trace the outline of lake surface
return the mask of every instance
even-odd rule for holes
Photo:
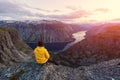
[[[56,52],[63,49],[66,45],[70,43],[71,42],[57,42],[53,43],[45,43],[45,47],[48,51],[52,52]],[[37,45],[37,43],[27,43],[32,49],[36,49],[35,48]]]
[[[47,48],[49,52],[57,53],[62,52],[66,50],[75,44],[79,42],[85,38],[84,36],[86,35],[86,31],[82,31],[72,34],[74,39],[76,39],[74,41],[70,42],[61,42],[49,43],[45,43],[45,47]],[[33,50],[37,45],[37,43],[27,43]]]

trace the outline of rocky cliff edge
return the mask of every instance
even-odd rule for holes
[[[27,46],[23,41],[21,37],[18,32],[14,29],[10,28],[6,28],[0,27],[0,66],[9,66],[14,64],[20,62],[30,59],[30,58],[32,55],[32,49]]]

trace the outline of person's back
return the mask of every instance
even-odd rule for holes
[[[47,50],[44,46],[44,45],[43,41],[39,41],[38,44],[38,45],[34,50],[34,52],[37,63],[42,64],[46,63],[48,61],[50,57],[50,56]]]

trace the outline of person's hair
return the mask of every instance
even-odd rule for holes
[[[45,41],[41,40],[39,41],[38,42],[38,46],[43,47],[44,46],[44,42]]]

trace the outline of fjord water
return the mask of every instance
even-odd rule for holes
[[[45,43],[45,47],[49,50],[48,51],[55,53],[58,53],[66,50],[75,44],[79,42],[85,38],[84,36],[86,35],[86,31],[81,31],[77,32],[72,34],[72,35],[75,40],[71,42],[72,41],[68,42],[59,42],[49,43]],[[37,43],[27,43],[33,50],[37,45]]]
[[[66,45],[62,51],[65,51],[66,50],[75,44],[79,42],[85,38],[84,36],[86,35],[86,31],[81,31],[77,32],[73,34],[72,34],[74,39],[76,40]]]

